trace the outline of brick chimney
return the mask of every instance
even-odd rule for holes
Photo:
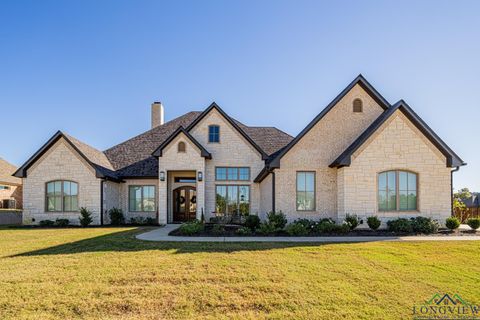
[[[161,102],[153,102],[151,106],[151,128],[154,128],[160,125],[164,125],[164,108]]]

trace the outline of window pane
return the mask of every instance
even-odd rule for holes
[[[239,168],[239,180],[246,181],[248,181],[250,178],[250,168]]]
[[[226,186],[216,186],[216,212],[221,213],[226,213]]]
[[[54,211],[55,209],[55,198],[53,197],[48,197],[47,200],[47,211]]]
[[[51,182],[47,184],[47,196],[49,196],[49,197],[54,195],[54,189],[55,183],[53,182]]]
[[[306,199],[306,192],[301,191],[297,191],[296,203],[296,207],[298,211],[301,211],[306,210],[306,205],[305,207]]]
[[[226,180],[227,178],[227,172],[226,168],[218,167],[216,169],[216,180]]]
[[[396,210],[396,192],[394,191],[388,191],[388,210]]]
[[[416,191],[416,184],[417,186],[416,178],[416,174],[412,173],[408,173],[408,190],[411,191]]]
[[[306,187],[306,191],[313,192],[314,192],[315,189],[314,184],[315,179],[314,176],[315,176],[313,172],[310,172],[305,174]]]
[[[238,186],[227,186],[227,213],[232,214],[232,213],[236,213],[238,208]]]
[[[228,168],[227,171],[227,176],[228,180],[238,180],[238,168]]]
[[[305,182],[306,176],[305,178],[305,173],[301,172],[298,172],[297,175],[297,192],[302,191],[306,191],[305,188]]]
[[[71,195],[75,196],[78,195],[78,184],[74,182],[71,182]]]
[[[417,210],[417,199],[416,192],[409,192],[408,197],[408,210]]]
[[[311,211],[315,209],[315,196],[313,192],[306,192],[305,195],[305,210],[309,210]]]
[[[383,172],[385,173],[380,173],[378,176],[378,186],[379,190],[385,190],[386,192],[387,180],[387,173]]]
[[[61,200],[61,196],[55,196],[54,199],[54,211],[62,211],[61,202],[62,202]]]
[[[407,190],[408,186],[407,181],[407,172],[404,172],[400,171],[399,174],[399,190]]]
[[[71,183],[68,181],[64,181],[63,184],[63,191],[64,195],[68,196],[68,195],[72,194],[70,192]]]
[[[63,200],[64,211],[72,211],[71,204],[71,197],[69,196],[65,196],[64,195]]]
[[[74,211],[78,211],[78,196],[73,196],[69,197],[71,198],[71,210]]]
[[[219,142],[219,126],[209,126],[209,142]]]
[[[404,190],[400,190],[399,193],[400,198],[399,200],[400,204],[399,202],[400,207],[399,210],[408,210],[408,191]]]
[[[391,191],[396,191],[396,172],[394,171],[391,171],[387,172],[387,186],[390,192]]]
[[[387,210],[387,195],[386,191],[379,191],[378,196],[378,204],[379,210],[383,211]]]
[[[247,186],[239,186],[239,210],[242,215],[245,215],[249,213],[249,187]]]

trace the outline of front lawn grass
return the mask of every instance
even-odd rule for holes
[[[217,243],[158,243],[135,240],[134,235],[150,228],[123,228],[55,229],[0,229],[0,319],[162,319],[166,318],[255,319],[267,318],[328,319],[411,319],[411,308],[429,299],[436,293],[456,293],[469,302],[480,304],[480,261],[479,256],[480,242],[378,242],[347,244]]]

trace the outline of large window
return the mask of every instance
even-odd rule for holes
[[[208,128],[209,132],[208,141],[211,143],[216,143],[220,142],[220,137],[219,139],[220,133],[220,127],[217,125],[210,125]]]
[[[417,204],[418,200],[417,195],[417,174],[412,172],[396,170],[397,171],[391,171],[383,172],[378,175],[378,207],[380,211],[394,211],[398,210],[403,211],[412,211],[417,210]]]
[[[57,181],[48,182],[46,186],[46,211],[51,212],[71,212],[78,211],[78,185],[76,182],[59,180]]]
[[[216,167],[215,172],[216,180],[221,181],[249,181],[250,179],[250,168],[246,167]]]
[[[155,201],[155,186],[129,186],[129,212],[153,212],[156,210]]]
[[[296,185],[296,207],[297,211],[315,211],[315,172],[297,172]]]
[[[232,185],[216,185],[216,213],[230,214],[239,213],[243,215],[249,214],[250,202],[249,200],[250,196],[250,186]]]

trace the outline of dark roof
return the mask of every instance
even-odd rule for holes
[[[480,207],[480,198],[478,194],[473,194],[473,192],[471,197],[466,199],[462,201],[468,209],[469,208],[476,207]]]
[[[337,104],[354,86],[358,84],[360,86],[386,111],[390,106],[388,102],[364,77],[360,74],[334,99],[300,132],[289,144],[270,161],[270,168],[280,168],[280,159],[305,135]]]
[[[200,149],[201,153],[201,156],[207,158],[207,159],[211,159],[211,154],[192,136],[182,127],[179,127],[176,131],[169,136],[152,154],[153,156],[157,157],[161,157],[162,155],[163,149],[175,139],[175,137],[182,133],[196,146]]]
[[[17,167],[12,164],[1,158],[0,159],[0,184],[15,185],[21,185],[23,181],[19,178],[12,176],[12,175],[17,169]]]
[[[46,143],[15,172],[13,176],[22,178],[26,177],[28,168],[32,165],[54,144],[60,139],[63,138],[86,162],[95,169],[96,175],[98,177],[118,181],[120,180],[113,170],[111,165],[106,156],[100,151],[58,130]]]
[[[457,156],[432,130],[402,99],[377,118],[341,155],[329,166],[332,167],[338,167],[349,166],[351,163],[351,157],[354,152],[369,139],[369,138],[388,119],[398,110],[402,112],[425,136],[430,141],[431,141],[446,158],[446,165],[449,167],[455,167],[465,165],[462,159]]]

